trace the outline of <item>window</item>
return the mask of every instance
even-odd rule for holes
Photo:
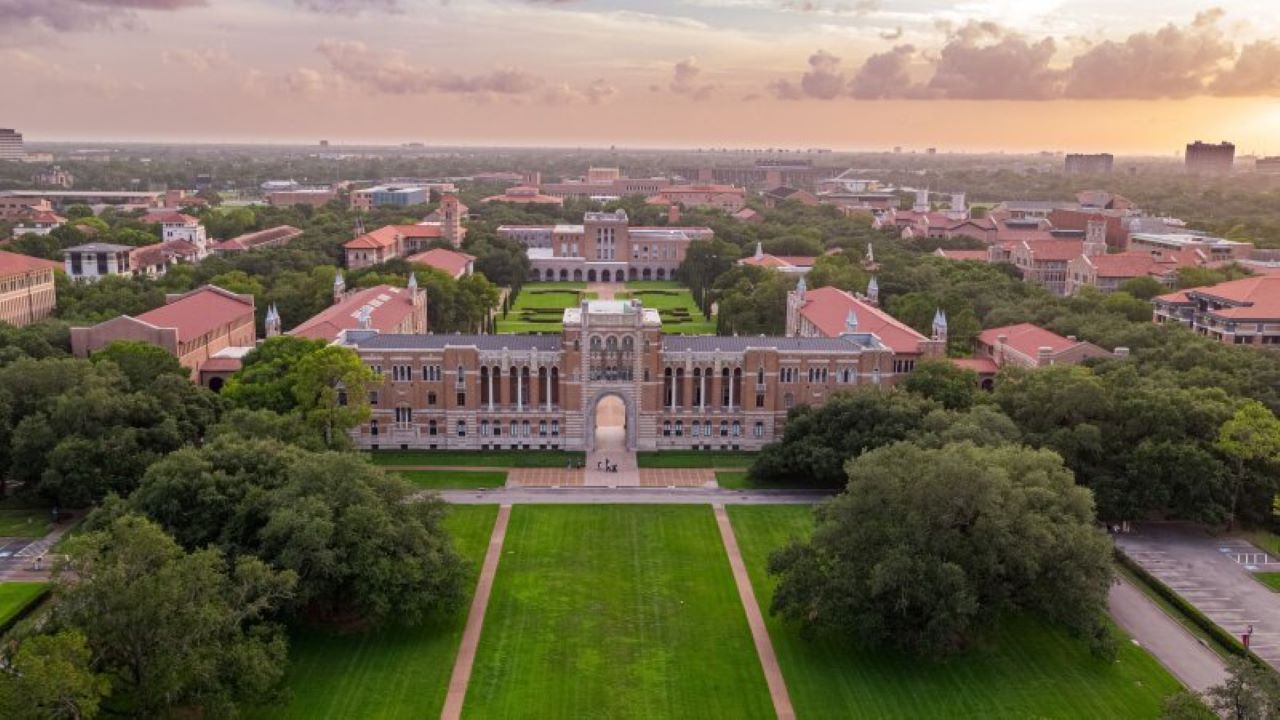
[[[728,437],[728,425],[727,421],[720,421],[720,437]]]
[[[456,392],[456,407],[465,407],[466,403],[466,392]]]
[[[707,437],[713,437],[712,422],[708,420],[703,422],[703,435]]]
[[[518,425],[517,421],[511,420],[509,426],[509,434],[513,437],[518,435]]]
[[[682,437],[684,433],[684,428],[682,419],[675,422],[675,435],[678,437]]]
[[[482,420],[480,423],[480,433],[482,437],[489,437],[491,433],[490,432],[490,424],[488,420]]]
[[[739,421],[735,420],[732,424],[732,437],[741,437],[741,425]]]
[[[672,426],[670,421],[663,421],[663,436],[670,437],[672,432]]]
[[[755,408],[763,408],[765,403],[765,395],[762,393],[757,393],[756,395]]]
[[[437,396],[435,392],[429,392],[427,395],[427,404],[432,406],[436,405],[437,401]]]
[[[379,435],[379,425],[377,420],[370,420],[370,434],[375,437]]]
[[[348,403],[348,397],[345,389],[339,388],[337,395],[337,402],[339,406],[346,406]]]
[[[545,420],[539,421],[538,432],[539,436],[547,436],[547,424]]]
[[[551,436],[559,436],[559,421],[554,419],[551,423]]]
[[[466,420],[458,420],[456,426],[456,432],[458,437],[466,437]]]
[[[784,409],[790,410],[794,405],[794,396],[790,393],[784,394]]]
[[[764,426],[763,422],[756,421],[754,425],[753,430],[753,434],[755,438],[762,438],[764,433]]]
[[[701,428],[698,422],[695,421],[691,423],[691,436],[696,437],[701,436]]]
[[[378,391],[374,390],[369,392],[369,403],[372,405],[378,405]]]
[[[439,381],[441,378],[441,370],[440,366],[434,365],[425,365],[422,369],[422,376],[424,381]]]
[[[412,408],[400,406],[395,409],[395,419],[397,423],[406,424],[412,422]]]
[[[431,436],[437,436],[438,432],[437,420],[430,420],[428,423],[428,434]]]
[[[375,376],[380,378],[382,375],[382,366],[379,364],[371,364],[370,368]]]
[[[521,422],[521,437],[530,437],[530,422],[527,420]]]
[[[460,388],[465,386],[465,371],[462,366],[458,366],[457,370],[456,381],[457,386]]]
[[[392,365],[392,378],[393,382],[406,382],[412,380],[412,367],[407,365]]]

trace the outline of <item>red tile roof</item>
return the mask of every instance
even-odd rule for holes
[[[1210,311],[1214,315],[1226,318],[1247,319],[1263,319],[1280,318],[1280,276],[1270,275],[1262,275],[1194,289],[1185,292],[1189,295],[1202,296],[1241,305],[1242,306]]]
[[[189,215],[171,210],[160,210],[147,213],[142,219],[144,223],[176,224],[180,224],[184,225],[198,223],[198,219]]]
[[[749,265],[772,268],[791,267],[813,267],[817,258],[806,256],[777,256],[767,253],[757,257],[753,255],[738,261],[740,265]]]
[[[1054,239],[1052,240],[1024,240],[1022,244],[1029,250],[1033,261],[1068,261],[1083,255],[1084,240],[1068,240]]]
[[[475,260],[474,256],[464,253],[442,248],[436,248],[416,254],[407,258],[408,263],[423,265],[441,270],[453,277],[458,277],[465,272],[467,265]]]
[[[974,261],[987,262],[989,258],[989,250],[952,250],[938,249],[935,254],[946,259],[956,261]]]
[[[254,303],[251,295],[240,295],[212,285],[207,285],[182,295],[171,298],[166,305],[139,315],[135,319],[160,328],[176,328],[179,342],[194,339],[248,315],[251,320],[254,310]]]
[[[1021,323],[1014,325],[988,329],[981,332],[978,339],[980,343],[992,347],[997,346],[999,336],[1006,335],[1006,346],[1028,357],[1035,358],[1041,347],[1048,347],[1056,354],[1080,344],[1078,340],[1072,340],[1030,323]]]
[[[32,210],[23,214],[21,221],[40,224],[59,224],[67,222],[64,218],[53,212],[46,210]]]
[[[249,250],[268,243],[276,243],[283,244],[301,235],[304,231],[289,225],[282,225],[242,235],[213,245],[213,249],[221,251],[232,251]]]
[[[992,358],[986,357],[976,357],[974,358],[952,358],[951,362],[959,368],[970,370],[982,374],[994,374],[999,371],[999,367]]]
[[[242,358],[234,357],[213,357],[206,360],[200,367],[201,372],[234,372],[238,371],[242,368],[243,362]]]
[[[857,331],[873,333],[896,353],[920,353],[919,343],[929,340],[925,336],[878,308],[842,290],[832,287],[823,287],[806,291],[806,301],[799,312],[827,337],[837,337],[844,332],[849,311],[854,310],[858,322]]]
[[[52,269],[60,269],[64,267],[62,263],[5,251],[0,251],[0,276],[5,276],[36,271]]]
[[[342,331],[358,327],[358,314],[365,305],[372,306],[371,322],[373,328],[383,332],[391,332],[414,310],[411,295],[407,289],[386,285],[379,285],[374,287],[353,292],[340,302],[319,313],[291,330],[286,334],[330,341],[335,340]]]
[[[376,249],[394,246],[397,235],[401,236],[406,239],[411,238],[431,239],[443,237],[442,227],[438,225],[388,225],[363,235],[345,243],[344,247],[348,249]]]

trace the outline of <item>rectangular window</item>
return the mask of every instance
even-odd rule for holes
[[[466,403],[466,392],[458,392],[456,395],[456,407],[465,407]]]
[[[372,405],[378,405],[378,391],[369,391],[369,403]]]

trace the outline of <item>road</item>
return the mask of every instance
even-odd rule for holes
[[[1223,660],[1187,630],[1169,616],[1140,590],[1122,577],[1112,588],[1109,597],[1109,610],[1117,623],[1181,682],[1190,689],[1201,692],[1224,681],[1227,674]]]
[[[814,504],[834,495],[829,491],[807,491],[773,490],[742,491],[714,488],[602,488],[584,487],[562,488],[503,488],[485,490],[447,490],[438,492],[446,501],[456,504],[775,504]]]

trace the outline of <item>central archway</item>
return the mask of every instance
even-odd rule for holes
[[[625,397],[616,392],[605,391],[598,394],[588,406],[588,416],[585,428],[586,434],[586,446],[588,450],[608,450],[623,452],[634,448],[635,419],[632,406]]]

